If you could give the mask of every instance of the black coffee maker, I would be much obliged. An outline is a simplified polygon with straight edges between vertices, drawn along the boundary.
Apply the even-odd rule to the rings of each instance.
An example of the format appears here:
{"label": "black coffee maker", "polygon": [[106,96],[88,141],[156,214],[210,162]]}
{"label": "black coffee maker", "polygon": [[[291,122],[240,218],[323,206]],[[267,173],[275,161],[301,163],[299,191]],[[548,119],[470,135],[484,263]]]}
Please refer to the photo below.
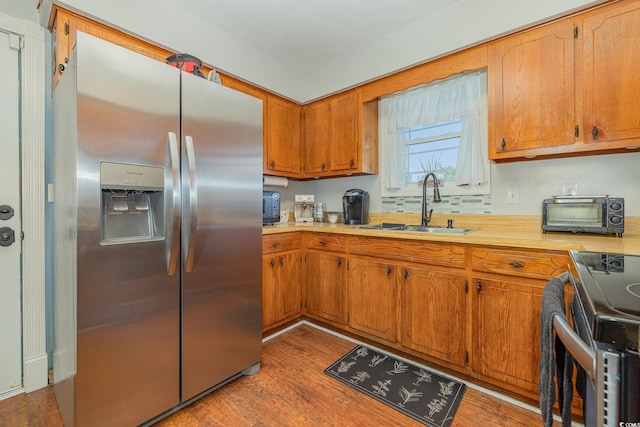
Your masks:
{"label": "black coffee maker", "polygon": [[359,189],[350,189],[345,192],[342,199],[343,205],[344,223],[352,225],[355,224],[367,224],[369,221],[369,192]]}

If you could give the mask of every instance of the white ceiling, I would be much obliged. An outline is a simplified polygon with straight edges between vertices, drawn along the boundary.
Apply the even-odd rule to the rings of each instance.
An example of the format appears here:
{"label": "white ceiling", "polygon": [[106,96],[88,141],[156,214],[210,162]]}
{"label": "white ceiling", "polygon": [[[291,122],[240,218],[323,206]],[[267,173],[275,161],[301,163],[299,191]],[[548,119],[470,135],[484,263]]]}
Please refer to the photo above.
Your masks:
{"label": "white ceiling", "polygon": [[179,6],[195,14],[205,21],[242,40],[280,61],[296,73],[303,73],[374,40],[394,32],[419,19],[424,18],[460,0],[248,0],[169,0]]}

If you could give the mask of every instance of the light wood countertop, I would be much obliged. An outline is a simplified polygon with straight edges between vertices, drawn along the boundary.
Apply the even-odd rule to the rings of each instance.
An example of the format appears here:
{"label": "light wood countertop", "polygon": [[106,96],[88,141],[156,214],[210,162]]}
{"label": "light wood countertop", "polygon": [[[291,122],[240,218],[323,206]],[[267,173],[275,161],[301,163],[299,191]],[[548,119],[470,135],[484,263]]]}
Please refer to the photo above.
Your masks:
{"label": "light wood countertop", "polygon": [[[433,225],[446,226],[446,219],[454,219],[454,226],[475,229],[466,235],[455,235],[386,230],[364,229],[345,224],[313,223],[297,224],[293,222],[263,227],[263,235],[296,231],[310,231],[365,236],[394,238],[482,245],[564,251],[572,250],[580,250],[640,255],[640,233],[637,226],[640,219],[625,219],[625,235],[621,238],[612,236],[564,233],[543,233],[540,226],[540,217],[530,216],[459,215],[440,215],[441,224],[434,219]],[[420,224],[419,216],[407,214],[371,214],[370,224],[378,224],[384,222],[390,222],[408,224]]]}

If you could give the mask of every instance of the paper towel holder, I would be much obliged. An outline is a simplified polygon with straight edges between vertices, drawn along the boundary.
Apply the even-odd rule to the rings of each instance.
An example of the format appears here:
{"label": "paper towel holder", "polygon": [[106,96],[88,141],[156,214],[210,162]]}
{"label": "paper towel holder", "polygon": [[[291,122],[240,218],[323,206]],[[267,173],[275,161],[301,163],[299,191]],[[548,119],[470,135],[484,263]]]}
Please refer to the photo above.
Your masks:
{"label": "paper towel holder", "polygon": [[288,184],[288,179],[285,177],[272,176],[268,175],[263,175],[263,186],[276,187],[287,188]]}

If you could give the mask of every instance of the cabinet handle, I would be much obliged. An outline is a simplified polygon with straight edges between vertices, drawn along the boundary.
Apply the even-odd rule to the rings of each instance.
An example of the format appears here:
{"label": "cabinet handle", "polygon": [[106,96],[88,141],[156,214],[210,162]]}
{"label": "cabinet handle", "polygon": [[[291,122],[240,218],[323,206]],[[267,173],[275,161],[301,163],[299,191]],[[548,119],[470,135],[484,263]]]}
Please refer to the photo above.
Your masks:
{"label": "cabinet handle", "polygon": [[318,242],[320,243],[318,244],[325,245],[328,243],[326,241],[322,240]]}
{"label": "cabinet handle", "polygon": [[403,276],[405,280],[408,278],[409,274],[407,269],[405,267],[404,271]]}
{"label": "cabinet handle", "polygon": [[273,257],[270,262],[270,264],[273,268],[275,265],[275,260]]}
{"label": "cabinet handle", "polygon": [[355,161],[352,159],[350,161],[350,168],[354,168]]}
{"label": "cabinet handle", "polygon": [[340,266],[341,266],[342,262],[341,258],[338,258],[337,261],[337,265]]}
{"label": "cabinet handle", "polygon": [[478,294],[481,292],[482,288],[481,282],[478,280],[476,285],[476,289]]}
{"label": "cabinet handle", "polygon": [[593,140],[596,140],[598,136],[598,129],[597,125],[594,125],[592,130],[592,134]]}
{"label": "cabinet handle", "polygon": [[279,260],[280,265],[283,265],[284,263],[283,257],[280,257]]}
{"label": "cabinet handle", "polygon": [[506,142],[505,138],[502,138],[501,143],[501,148],[504,150],[506,146]]}
{"label": "cabinet handle", "polygon": [[516,261],[511,261],[513,262],[509,262],[509,266],[510,265],[516,268],[522,268],[525,266],[521,263]]}
{"label": "cabinet handle", "polygon": [[321,168],[323,170],[325,170],[325,163],[322,163]]}
{"label": "cabinet handle", "polygon": [[270,164],[272,169],[275,168],[275,162],[272,160]]}
{"label": "cabinet handle", "polygon": [[274,249],[275,248],[279,247],[281,243],[279,242],[274,242],[273,245]]}
{"label": "cabinet handle", "polygon": [[391,269],[388,265],[386,268],[386,274],[389,276],[391,272]]}

